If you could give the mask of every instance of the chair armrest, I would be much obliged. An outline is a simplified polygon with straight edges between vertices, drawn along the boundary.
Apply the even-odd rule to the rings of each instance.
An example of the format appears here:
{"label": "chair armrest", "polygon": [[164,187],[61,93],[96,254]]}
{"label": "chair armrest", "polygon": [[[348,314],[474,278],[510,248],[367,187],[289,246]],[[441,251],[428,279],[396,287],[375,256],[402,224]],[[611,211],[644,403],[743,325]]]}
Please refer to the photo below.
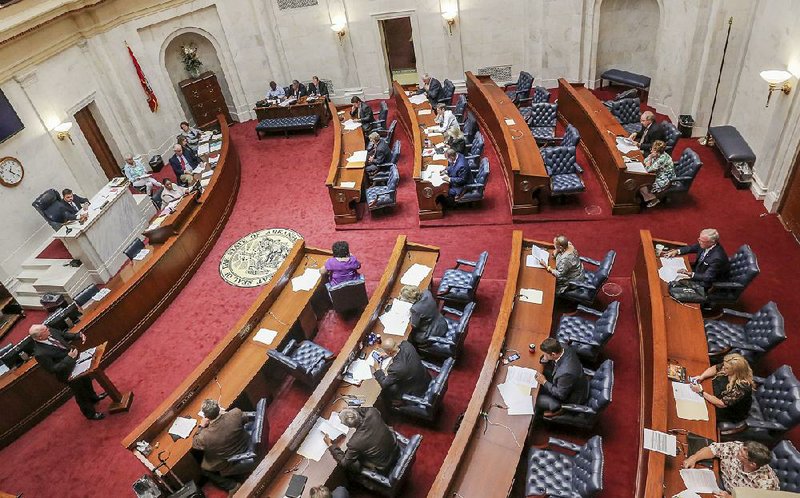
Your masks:
{"label": "chair armrest", "polygon": [[242,461],[256,458],[256,453],[251,451],[241,453],[227,458],[226,461],[229,463],[238,463]]}
{"label": "chair armrest", "polygon": [[281,353],[285,355],[289,355],[289,354],[295,346],[297,342],[295,339],[291,339],[284,347],[282,351],[280,351]]}
{"label": "chair armrest", "polygon": [[422,360],[422,364],[426,367],[426,369],[439,373],[441,372],[441,367],[431,362],[424,360]]}
{"label": "chair armrest", "polygon": [[582,261],[599,267],[600,266],[600,262],[598,261],[587,257],[581,256],[580,259]]}
{"label": "chair armrest", "polygon": [[557,438],[551,437],[548,440],[548,446],[550,446],[565,449],[577,453],[581,450],[579,445]]}
{"label": "chair armrest", "polygon": [[777,431],[785,431],[788,429],[783,425],[775,422],[771,422],[762,420],[752,420],[748,419],[746,422],[748,427],[758,429],[772,430]]}
{"label": "chair armrest", "polygon": [[459,317],[463,315],[463,311],[447,306],[443,306],[442,311],[443,312],[455,315]]}
{"label": "chair armrest", "polygon": [[588,376],[589,377],[594,377],[594,376],[596,373],[596,371],[584,367],[583,370],[584,375]]}
{"label": "chair armrest", "polygon": [[528,106],[523,106],[524,103],[528,103],[532,102],[533,98],[532,96],[528,96],[530,97],[525,97],[518,99],[518,107],[526,107]]}
{"label": "chair armrest", "polygon": [[404,401],[408,403],[418,405],[422,405],[427,407],[431,407],[431,403],[427,400],[414,395],[405,394],[400,398]]}
{"label": "chair armrest", "polygon": [[692,180],[692,177],[688,176],[678,176],[674,178],[673,177],[672,182],[676,182],[687,181]]}
{"label": "chair armrest", "polygon": [[470,261],[462,259],[458,259],[456,260],[456,264],[453,269],[457,269],[459,265],[462,265],[475,267],[477,264],[477,262]]}
{"label": "chair armrest", "polygon": [[256,412],[254,411],[244,411],[246,412],[242,412],[243,417],[248,421],[253,420],[256,416]]}
{"label": "chair armrest", "polygon": [[716,289],[714,288],[721,289],[741,289],[745,287],[741,284],[736,282],[717,282],[712,284],[711,290]]}
{"label": "chair armrest", "polygon": [[561,404],[561,411],[567,411],[576,413],[591,414],[596,414],[595,410],[587,406],[574,404]]}
{"label": "chair armrest", "polygon": [[571,281],[567,283],[569,287],[580,288],[586,289],[589,290],[593,290],[596,288],[592,286],[591,285],[576,281]]}
{"label": "chair armrest", "polygon": [[451,339],[445,336],[433,336],[425,339],[427,343],[431,344],[435,344],[447,346],[454,346],[455,344]]}
{"label": "chair armrest", "polygon": [[511,88],[513,87],[515,90],[517,85],[515,81],[514,83],[507,83],[502,87],[504,91],[506,91]]}
{"label": "chair armrest", "polygon": [[576,339],[569,339],[570,344],[574,343],[578,343],[587,345],[591,346],[600,347],[601,345],[600,343],[593,340],[585,340],[574,338]]}
{"label": "chair armrest", "polygon": [[765,381],[766,379],[763,377],[759,377],[754,375],[753,378],[754,383],[757,385],[762,385]]}
{"label": "chair armrest", "polygon": [[578,305],[576,310],[580,311],[596,316],[602,316],[602,312],[593,309],[585,306],[583,305]]}
{"label": "chair armrest", "polygon": [[297,362],[292,359],[284,354],[280,352],[275,350],[268,351],[268,356],[273,359],[283,364],[287,368],[291,370],[297,370],[298,366]]}
{"label": "chair armrest", "polygon": [[723,308],[722,313],[724,315],[729,315],[745,319],[751,319],[753,315],[749,313],[739,311],[728,308]]}
{"label": "chair armrest", "polygon": [[383,486],[387,487],[387,488],[391,487],[391,483],[387,477],[377,472],[370,470],[366,468],[362,467],[360,473],[361,476],[368,479],[372,481],[379,482]]}
{"label": "chair armrest", "polygon": [[756,345],[752,344],[746,344],[739,342],[731,342],[730,344],[731,348],[735,348],[753,352],[764,353],[765,351],[764,349]]}

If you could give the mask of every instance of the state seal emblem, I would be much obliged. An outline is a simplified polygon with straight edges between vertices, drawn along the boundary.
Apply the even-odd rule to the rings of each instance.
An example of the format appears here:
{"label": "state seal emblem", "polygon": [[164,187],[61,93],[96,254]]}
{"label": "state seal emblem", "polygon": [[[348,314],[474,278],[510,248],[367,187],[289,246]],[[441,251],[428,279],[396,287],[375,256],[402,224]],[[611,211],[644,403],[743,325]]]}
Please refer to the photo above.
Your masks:
{"label": "state seal emblem", "polygon": [[231,285],[239,287],[255,287],[267,284],[288,255],[296,241],[302,239],[301,235],[293,230],[278,228],[272,228],[253,232],[243,237],[230,246],[223,255],[219,267],[219,273],[223,280]]}

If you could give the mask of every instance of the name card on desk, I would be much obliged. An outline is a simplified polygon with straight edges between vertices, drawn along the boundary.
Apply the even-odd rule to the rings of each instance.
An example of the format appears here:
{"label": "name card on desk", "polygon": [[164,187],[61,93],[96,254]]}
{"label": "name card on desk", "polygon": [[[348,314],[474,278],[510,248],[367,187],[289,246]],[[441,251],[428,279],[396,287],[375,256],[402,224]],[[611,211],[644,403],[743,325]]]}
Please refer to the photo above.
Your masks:
{"label": "name card on desk", "polygon": [[259,342],[266,345],[271,345],[278,333],[277,331],[272,330],[264,328],[261,328],[256,334],[253,339],[254,341]]}
{"label": "name card on desk", "polygon": [[432,110],[430,109],[422,109],[418,111],[418,115],[422,116],[423,115],[428,115],[432,114]]}
{"label": "name card on desk", "polygon": [[515,125],[516,124],[514,120],[509,118],[508,118],[504,120],[506,125],[511,126]]}

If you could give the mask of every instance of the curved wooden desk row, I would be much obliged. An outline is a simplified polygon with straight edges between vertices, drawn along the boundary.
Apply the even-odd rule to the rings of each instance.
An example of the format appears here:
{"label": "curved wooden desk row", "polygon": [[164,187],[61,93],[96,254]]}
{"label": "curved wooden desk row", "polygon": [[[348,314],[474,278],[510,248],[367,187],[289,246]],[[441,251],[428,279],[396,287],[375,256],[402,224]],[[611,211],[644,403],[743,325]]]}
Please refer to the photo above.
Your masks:
{"label": "curved wooden desk row", "polygon": [[[268,361],[267,350],[281,347],[291,336],[311,338],[316,331],[317,317],[312,300],[317,292],[325,290],[321,277],[312,290],[293,292],[290,279],[305,273],[306,268],[321,268],[331,255],[330,251],[308,248],[301,239],[294,246],[281,266],[246,313],[208,355],[205,359],[158,408],[123,440],[122,444],[150,468],[159,464],[158,453],[164,451],[163,458],[181,479],[192,479],[199,475],[198,461],[190,454],[192,438],[173,440],[168,431],[177,416],[196,418],[204,399],[218,399],[222,407],[231,407],[238,399],[254,407],[260,398],[269,393],[267,370]],[[252,339],[261,328],[273,329],[278,334],[269,346]],[[135,450],[137,441],[146,441],[156,449],[146,458]]]}
{"label": "curved wooden desk row", "polygon": [[[408,242],[405,236],[399,235],[382,277],[361,317],[327,373],[293,421],[237,493],[236,497],[283,497],[294,472],[301,473],[308,477],[303,496],[308,497],[311,488],[336,479],[337,465],[328,451],[319,462],[309,460],[305,463],[296,452],[319,416],[328,418],[331,413],[347,406],[341,396],[350,395],[359,396],[364,402],[364,406],[372,406],[380,394],[380,385],[373,379],[364,382],[359,386],[350,385],[342,380],[342,374],[362,349],[368,356],[375,346],[365,346],[364,339],[371,331],[382,335],[383,327],[378,318],[384,311],[384,305],[399,294],[402,276],[415,262],[434,268],[439,255],[438,248]],[[430,286],[433,271],[420,283],[421,289]],[[410,334],[410,326],[405,338]]]}
{"label": "curved wooden desk row", "polygon": [[[514,230],[512,236],[512,247],[506,284],[496,325],[478,381],[455,438],[428,494],[429,498],[506,496],[511,488],[516,470],[533,420],[532,416],[509,416],[506,410],[492,405],[496,404],[505,405],[496,385],[504,383],[508,367],[499,361],[503,351],[516,350],[522,357],[512,365],[540,370],[539,353],[531,354],[527,351],[529,343],[539,344],[550,335],[555,295],[555,278],[544,270],[525,266],[533,244],[545,247],[553,247],[545,243],[523,239],[521,230]],[[520,289],[531,288],[543,291],[543,304],[522,303],[518,301]],[[509,427],[487,424],[481,412],[488,413],[489,421]],[[486,469],[491,469],[491,478],[487,478]],[[534,400],[538,392],[537,388],[532,390]]]}
{"label": "curved wooden desk row", "polygon": [[[365,177],[364,167],[347,168],[347,158],[357,151],[364,150],[364,135],[361,127],[354,130],[344,131],[337,109],[333,103],[329,102],[328,107],[332,117],[334,141],[332,157],[326,184],[332,204],[335,224],[350,224],[358,221],[357,207],[363,197],[363,193]],[[351,182],[353,186],[343,186],[342,182]]]}
{"label": "curved wooden desk row", "polygon": [[[685,305],[677,302],[669,296],[667,284],[660,279],[658,273],[660,262],[655,253],[655,242],[668,246],[682,246],[684,243],[653,239],[648,230],[640,230],[641,244],[632,277],[640,334],[641,379],[640,438],[644,428],[665,432],[671,429],[681,429],[716,440],[716,423],[714,407],[709,406],[709,421],[692,421],[678,418],[670,381],[666,375],[669,362],[675,362],[687,368],[687,373],[696,375],[709,367],[703,320],[698,305]],[[639,498],[670,497],[686,489],[679,473],[683,460],[681,456],[673,458],[657,452],[644,450],[640,440],[635,497]],[[706,389],[711,391],[711,384],[707,382]]]}
{"label": "curved wooden desk row", "polygon": [[[108,348],[102,362],[102,367],[107,367],[156,319],[188,281],[215,243],[230,214],[237,197],[240,179],[240,165],[237,153],[230,140],[228,127],[224,116],[218,116],[223,140],[220,158],[211,181],[198,201],[187,199],[194,206],[175,235],[156,247],[145,261],[135,264],[133,274],[116,285],[108,285],[113,291],[84,315],[76,330],[85,333],[87,340],[85,349],[108,341]],[[37,366],[35,360],[29,360],[23,366],[0,377],[0,447],[8,444],[51,412],[70,396],[70,391],[53,376]]]}
{"label": "curved wooden desk row", "polygon": [[539,212],[540,195],[549,190],[550,180],[537,145],[526,122],[513,102],[489,76],[476,76],[469,71],[465,73],[469,107],[473,110],[488,138],[493,144],[501,163],[508,192],[512,216],[530,214]]}
{"label": "curved wooden desk row", "polygon": [[[652,184],[655,178],[655,174],[630,172],[627,168],[623,156],[616,146],[615,137],[629,135],[604,104],[583,84],[572,84],[561,78],[559,84],[558,113],[562,120],[570,123],[578,129],[581,137],[581,146],[591,162],[612,207],[612,214],[621,214],[638,213],[641,209],[638,193],[639,188],[643,185]],[[639,150],[626,154],[630,159],[641,162],[644,158]]]}
{"label": "curved wooden desk row", "polygon": [[[297,117],[315,115],[319,117],[319,122],[320,126],[327,126],[330,118],[328,113],[327,100],[324,98],[314,100],[309,102],[306,97],[300,97],[299,102],[286,106],[277,105],[263,106],[256,105],[253,109],[259,122],[265,119],[271,119]],[[333,116],[337,115],[334,112]]]}

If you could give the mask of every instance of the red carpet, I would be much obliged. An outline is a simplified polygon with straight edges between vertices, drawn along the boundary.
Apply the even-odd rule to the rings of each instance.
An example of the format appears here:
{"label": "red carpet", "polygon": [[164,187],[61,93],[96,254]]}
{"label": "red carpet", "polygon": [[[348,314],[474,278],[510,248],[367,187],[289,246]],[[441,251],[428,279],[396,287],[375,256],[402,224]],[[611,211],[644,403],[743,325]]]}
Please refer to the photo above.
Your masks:
{"label": "red carpet", "polygon": [[[270,227],[287,227],[299,231],[311,246],[328,247],[335,240],[346,239],[363,264],[370,292],[378,281],[397,234],[407,234],[412,241],[440,246],[442,255],[435,274],[438,278],[458,258],[474,258],[483,249],[491,251],[464,354],[453,375],[439,424],[430,428],[400,420],[391,421],[403,434],[420,433],[425,437],[404,496],[424,497],[451,443],[453,422],[467,404],[493,328],[506,275],[512,229],[520,228],[528,238],[550,240],[556,232],[568,234],[583,255],[600,258],[611,248],[619,252],[611,279],[622,286],[620,322],[615,336],[609,343],[604,356],[614,359],[616,383],[613,402],[594,431],[603,435],[606,455],[614,465],[607,465],[605,497],[629,497],[634,483],[638,434],[639,378],[638,335],[629,279],[638,248],[638,228],[648,228],[661,238],[691,241],[702,227],[718,227],[728,253],[749,242],[758,256],[762,272],[745,294],[739,309],[755,310],[769,300],[776,300],[790,328],[800,320],[800,309],[793,306],[798,293],[782,283],[800,280],[800,267],[791,263],[798,254],[796,242],[748,191],[737,191],[723,175],[716,153],[690,140],[681,140],[676,148],[676,156],[688,145],[696,150],[705,163],[686,202],[663,205],[640,215],[609,217],[607,204],[596,222],[584,209],[595,202],[591,191],[564,205],[547,205],[540,216],[561,223],[512,223],[506,207],[500,172],[493,162],[489,193],[498,202],[486,208],[448,212],[440,227],[419,226],[410,175],[410,147],[402,130],[395,135],[403,144],[400,199],[403,208],[380,218],[367,215],[351,230],[336,230],[327,191],[322,187],[330,163],[332,128],[323,129],[316,138],[312,133],[256,140],[253,121],[232,127],[231,133],[242,159],[242,183],[238,201],[224,232],[204,263],[166,312],[107,371],[119,387],[137,393],[131,411],[96,423],[83,419],[72,400],[0,453],[0,489],[33,497],[131,496],[130,484],[146,471],[120,444],[121,439],[156,407],[205,356],[248,307],[259,291],[228,286],[217,275],[220,256],[235,240],[252,231]],[[270,407],[271,442],[280,435],[310,394],[306,389],[288,382]],[[336,351],[354,325],[329,314],[320,321],[318,341]],[[792,335],[756,367],[757,374],[767,374],[784,363],[794,363],[800,340]],[[550,428],[535,428],[534,442],[546,437]],[[587,167],[584,177],[590,189],[592,173]],[[794,430],[791,439],[800,446],[800,433]],[[570,433],[569,437],[582,441],[586,435]],[[483,226],[461,226],[461,220]],[[602,306],[612,300],[603,295]],[[47,469],[46,480],[39,469]],[[556,436],[565,432],[552,429]]]}

